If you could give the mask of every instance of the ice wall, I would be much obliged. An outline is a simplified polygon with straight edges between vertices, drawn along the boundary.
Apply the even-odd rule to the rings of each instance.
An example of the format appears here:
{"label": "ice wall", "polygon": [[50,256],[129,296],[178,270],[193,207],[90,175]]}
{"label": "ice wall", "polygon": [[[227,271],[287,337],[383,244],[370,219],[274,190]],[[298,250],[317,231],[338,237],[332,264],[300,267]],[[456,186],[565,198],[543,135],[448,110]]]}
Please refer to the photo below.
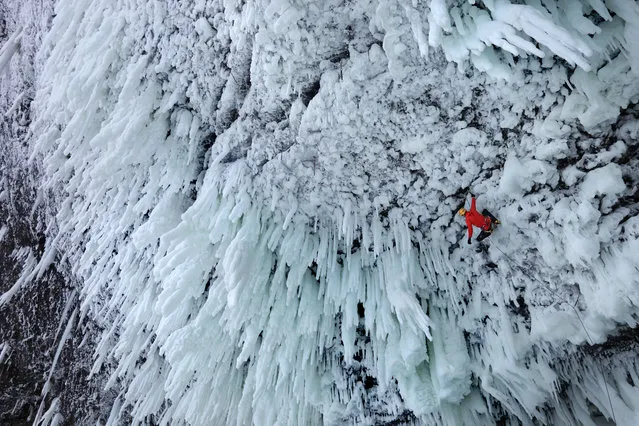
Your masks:
{"label": "ice wall", "polygon": [[[636,101],[632,2],[581,2],[584,12],[493,1],[480,5],[404,2],[219,2],[120,4],[81,0],[61,4],[40,54],[43,67],[37,97],[32,161],[43,165],[45,191],[57,202],[47,247],[50,256],[68,260],[81,283],[79,321],[89,318],[103,327],[93,373],[114,362],[111,383],[126,384],[108,422],[115,425],[130,413],[134,423],[263,424],[365,423],[403,419],[428,424],[492,424],[502,416],[524,422],[586,422],[600,413],[623,424],[636,423],[635,360],[615,361],[602,370],[596,357],[582,356],[578,345],[600,343],[621,326],[636,327],[639,299],[637,276],[636,159],[637,121],[631,114],[619,119],[619,108]],[[480,195],[480,207],[489,207],[504,222],[483,253],[465,245],[463,223],[453,215],[469,189]],[[561,58],[581,66],[575,72]]]}

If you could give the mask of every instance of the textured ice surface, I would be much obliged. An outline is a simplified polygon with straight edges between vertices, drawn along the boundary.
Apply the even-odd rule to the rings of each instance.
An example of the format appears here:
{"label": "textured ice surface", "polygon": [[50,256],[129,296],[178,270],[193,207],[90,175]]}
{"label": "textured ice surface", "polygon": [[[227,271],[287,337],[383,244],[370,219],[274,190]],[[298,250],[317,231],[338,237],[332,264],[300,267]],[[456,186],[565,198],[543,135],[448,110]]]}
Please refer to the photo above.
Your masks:
{"label": "textured ice surface", "polygon": [[[639,313],[637,187],[637,77],[636,3],[622,0],[577,2],[581,10],[555,2],[335,1],[222,1],[126,3],[78,0],[60,4],[37,58],[40,69],[30,142],[31,161],[40,167],[52,217],[43,266],[57,257],[68,261],[80,285],[79,321],[88,316],[102,327],[93,374],[112,362],[115,366],[109,385],[125,384],[108,422],[257,424],[366,423],[413,420],[426,424],[492,424],[500,418],[554,424],[597,421],[599,415],[628,425],[637,422],[636,357],[623,355],[605,364],[579,347],[604,342],[623,327],[634,327]],[[471,191],[479,196],[479,209],[489,208],[503,223],[482,252],[465,244],[463,221],[454,215]],[[11,67],[17,34],[3,48],[4,67]],[[55,400],[41,417],[55,423]],[[38,268],[25,268],[24,282]]]}

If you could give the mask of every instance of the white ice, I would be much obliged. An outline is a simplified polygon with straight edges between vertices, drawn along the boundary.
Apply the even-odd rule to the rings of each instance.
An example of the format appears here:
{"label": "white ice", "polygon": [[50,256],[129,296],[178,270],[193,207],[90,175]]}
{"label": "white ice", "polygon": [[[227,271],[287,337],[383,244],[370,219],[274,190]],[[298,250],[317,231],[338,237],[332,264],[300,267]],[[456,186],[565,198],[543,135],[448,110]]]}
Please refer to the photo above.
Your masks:
{"label": "white ice", "polygon": [[[124,386],[107,423],[155,421],[160,424],[311,424],[372,423],[397,419],[408,409],[420,424],[493,424],[502,415],[512,421],[569,424],[593,422],[598,413],[621,424],[637,424],[637,360],[611,361],[602,377],[598,359],[580,351],[636,324],[639,313],[639,220],[636,215],[637,161],[626,153],[636,151],[639,126],[633,114],[619,115],[638,100],[636,3],[627,0],[578,2],[581,9],[565,9],[561,2],[453,1],[274,1],[166,3],[79,1],[61,2],[36,59],[40,70],[31,126],[30,159],[42,172],[42,187],[55,205],[43,260],[22,252],[25,274],[0,301],[1,306],[59,255],[68,260],[79,286],[80,309],[69,315],[69,324],[89,319],[105,330],[98,340],[92,376],[113,362],[107,387]],[[483,254],[466,245],[464,221],[454,215],[472,190],[481,210],[486,207],[502,221]],[[52,424],[61,421],[56,402],[38,416]],[[1,58],[16,54],[17,35],[7,40]]]}

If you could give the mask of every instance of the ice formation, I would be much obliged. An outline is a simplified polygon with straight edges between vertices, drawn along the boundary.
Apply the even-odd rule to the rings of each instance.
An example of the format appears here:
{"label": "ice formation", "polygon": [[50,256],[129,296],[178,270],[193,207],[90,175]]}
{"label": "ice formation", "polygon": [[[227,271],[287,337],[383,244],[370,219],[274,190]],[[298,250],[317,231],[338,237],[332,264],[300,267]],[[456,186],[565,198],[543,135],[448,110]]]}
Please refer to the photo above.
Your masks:
{"label": "ice formation", "polygon": [[[78,309],[69,305],[60,348],[76,324],[93,321],[101,327],[92,375],[109,374],[108,388],[122,389],[106,423],[201,424],[368,424],[396,420],[426,424],[492,424],[501,419],[530,424],[595,424],[601,416],[627,425],[639,423],[639,368],[631,355],[605,357],[582,350],[636,324],[639,312],[639,233],[636,150],[639,134],[636,106],[639,95],[639,7],[631,0],[533,1],[492,1],[324,0],[116,2],[79,0],[57,3],[53,22],[38,52],[39,71],[30,140],[30,162],[41,171],[41,206],[51,216],[43,259],[24,253],[24,277],[0,298],[1,305],[52,262],[68,263],[78,287]],[[463,223],[453,215],[471,189],[504,222],[481,254],[465,244]],[[25,38],[17,27],[0,52],[0,69],[7,71]],[[62,421],[59,400],[45,392],[38,420],[53,424]]]}

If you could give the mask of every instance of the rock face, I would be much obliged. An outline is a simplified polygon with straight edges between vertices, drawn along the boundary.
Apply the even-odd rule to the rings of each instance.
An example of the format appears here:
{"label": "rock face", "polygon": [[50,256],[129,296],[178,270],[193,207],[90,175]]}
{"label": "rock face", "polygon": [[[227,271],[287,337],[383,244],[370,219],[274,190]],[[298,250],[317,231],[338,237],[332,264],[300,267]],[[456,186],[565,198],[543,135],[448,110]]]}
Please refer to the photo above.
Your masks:
{"label": "rock face", "polygon": [[79,322],[76,310],[78,305],[77,282],[72,278],[70,265],[59,252],[51,261],[45,258],[46,228],[52,221],[46,195],[39,186],[41,171],[36,164],[28,163],[30,139],[29,127],[33,117],[32,103],[34,98],[37,64],[35,60],[38,44],[49,28],[53,6],[53,2],[4,2],[0,7],[0,39],[5,46],[12,41],[11,34],[21,33],[17,48],[3,73],[0,107],[0,156],[2,164],[0,198],[0,402],[0,423],[4,425],[31,425],[39,417],[51,425],[63,419],[64,424],[88,424],[101,417],[106,419],[115,395],[99,390],[100,380],[87,381],[95,347],[91,335],[97,333],[90,320]]}
{"label": "rock face", "polygon": [[[639,410],[636,328],[639,311],[639,203],[637,26],[639,13],[633,1],[585,1],[568,10],[562,2],[525,2],[291,1],[112,2],[77,0],[57,3],[8,1],[0,5],[0,138],[0,386],[0,422],[60,424],[131,423],[156,424],[269,424],[364,423],[473,424],[518,423],[575,424],[610,420],[635,425]],[[486,243],[467,246],[464,221],[454,215],[473,192],[503,223]]]}

